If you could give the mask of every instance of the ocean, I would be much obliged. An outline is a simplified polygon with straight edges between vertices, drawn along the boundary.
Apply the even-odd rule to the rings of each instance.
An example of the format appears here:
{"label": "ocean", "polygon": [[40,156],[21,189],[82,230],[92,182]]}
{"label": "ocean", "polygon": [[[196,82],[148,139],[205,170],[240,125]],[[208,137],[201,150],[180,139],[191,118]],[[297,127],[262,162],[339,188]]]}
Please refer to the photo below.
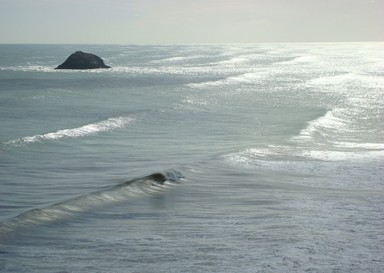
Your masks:
{"label": "ocean", "polygon": [[[118,45],[0,45],[0,271],[7,273],[75,273],[80,272],[99,273],[165,273],[310,272],[384,272],[384,43],[313,43],[307,44]],[[113,69],[77,70],[55,70],[70,54],[79,50],[94,53]]]}

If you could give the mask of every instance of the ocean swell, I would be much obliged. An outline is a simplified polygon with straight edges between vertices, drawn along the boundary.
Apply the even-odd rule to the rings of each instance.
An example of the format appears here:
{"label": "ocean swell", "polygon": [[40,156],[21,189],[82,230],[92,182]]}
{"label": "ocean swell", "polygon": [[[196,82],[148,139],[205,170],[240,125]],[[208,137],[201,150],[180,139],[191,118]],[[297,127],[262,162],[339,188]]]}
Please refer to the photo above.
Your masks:
{"label": "ocean swell", "polygon": [[23,213],[0,224],[0,242],[5,239],[9,233],[19,230],[21,228],[28,228],[32,226],[60,222],[76,217],[83,213],[95,211],[96,209],[126,201],[135,198],[147,196],[156,196],[180,184],[184,178],[182,174],[175,170],[167,170],[167,171],[156,173],[124,182],[117,185],[106,187],[98,191],[86,194],[61,202],[41,208],[34,208]]}

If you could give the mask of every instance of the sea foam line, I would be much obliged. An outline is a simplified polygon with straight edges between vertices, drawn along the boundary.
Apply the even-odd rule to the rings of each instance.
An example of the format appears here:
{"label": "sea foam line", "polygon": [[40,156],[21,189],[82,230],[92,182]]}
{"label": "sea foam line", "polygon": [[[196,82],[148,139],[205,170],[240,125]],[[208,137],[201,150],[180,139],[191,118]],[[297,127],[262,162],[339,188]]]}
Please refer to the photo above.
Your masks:
{"label": "sea foam line", "polygon": [[134,121],[134,119],[130,117],[114,117],[116,118],[111,118],[95,123],[88,124],[80,127],[69,129],[64,129],[53,132],[50,133],[24,137],[12,140],[5,142],[6,145],[21,145],[23,144],[39,142],[47,140],[55,140],[65,138],[74,138],[92,135],[97,133],[102,132],[110,131],[115,129],[122,128],[126,126]]}

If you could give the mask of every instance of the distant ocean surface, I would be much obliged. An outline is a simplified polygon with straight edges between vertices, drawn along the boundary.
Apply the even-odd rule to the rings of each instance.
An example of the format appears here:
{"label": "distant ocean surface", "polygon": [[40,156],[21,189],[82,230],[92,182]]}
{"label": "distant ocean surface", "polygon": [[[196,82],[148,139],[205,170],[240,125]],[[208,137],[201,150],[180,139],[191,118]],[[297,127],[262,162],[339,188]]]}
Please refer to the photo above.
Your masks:
{"label": "distant ocean surface", "polygon": [[[150,46],[98,45],[0,45],[0,272],[51,273],[143,273],[334,272],[384,272],[384,43],[379,43],[186,45]],[[80,71],[53,69],[77,50],[94,53],[113,69]]]}

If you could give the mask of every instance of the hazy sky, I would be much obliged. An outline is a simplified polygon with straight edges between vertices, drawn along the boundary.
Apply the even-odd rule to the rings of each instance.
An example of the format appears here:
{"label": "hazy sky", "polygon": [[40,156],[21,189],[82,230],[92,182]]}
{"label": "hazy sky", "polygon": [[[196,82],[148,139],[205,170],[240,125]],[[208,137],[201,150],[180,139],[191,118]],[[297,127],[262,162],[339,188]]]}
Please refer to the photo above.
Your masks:
{"label": "hazy sky", "polygon": [[384,0],[0,0],[0,43],[82,43],[137,44],[208,43],[280,42],[319,42],[348,41],[384,41]]}

